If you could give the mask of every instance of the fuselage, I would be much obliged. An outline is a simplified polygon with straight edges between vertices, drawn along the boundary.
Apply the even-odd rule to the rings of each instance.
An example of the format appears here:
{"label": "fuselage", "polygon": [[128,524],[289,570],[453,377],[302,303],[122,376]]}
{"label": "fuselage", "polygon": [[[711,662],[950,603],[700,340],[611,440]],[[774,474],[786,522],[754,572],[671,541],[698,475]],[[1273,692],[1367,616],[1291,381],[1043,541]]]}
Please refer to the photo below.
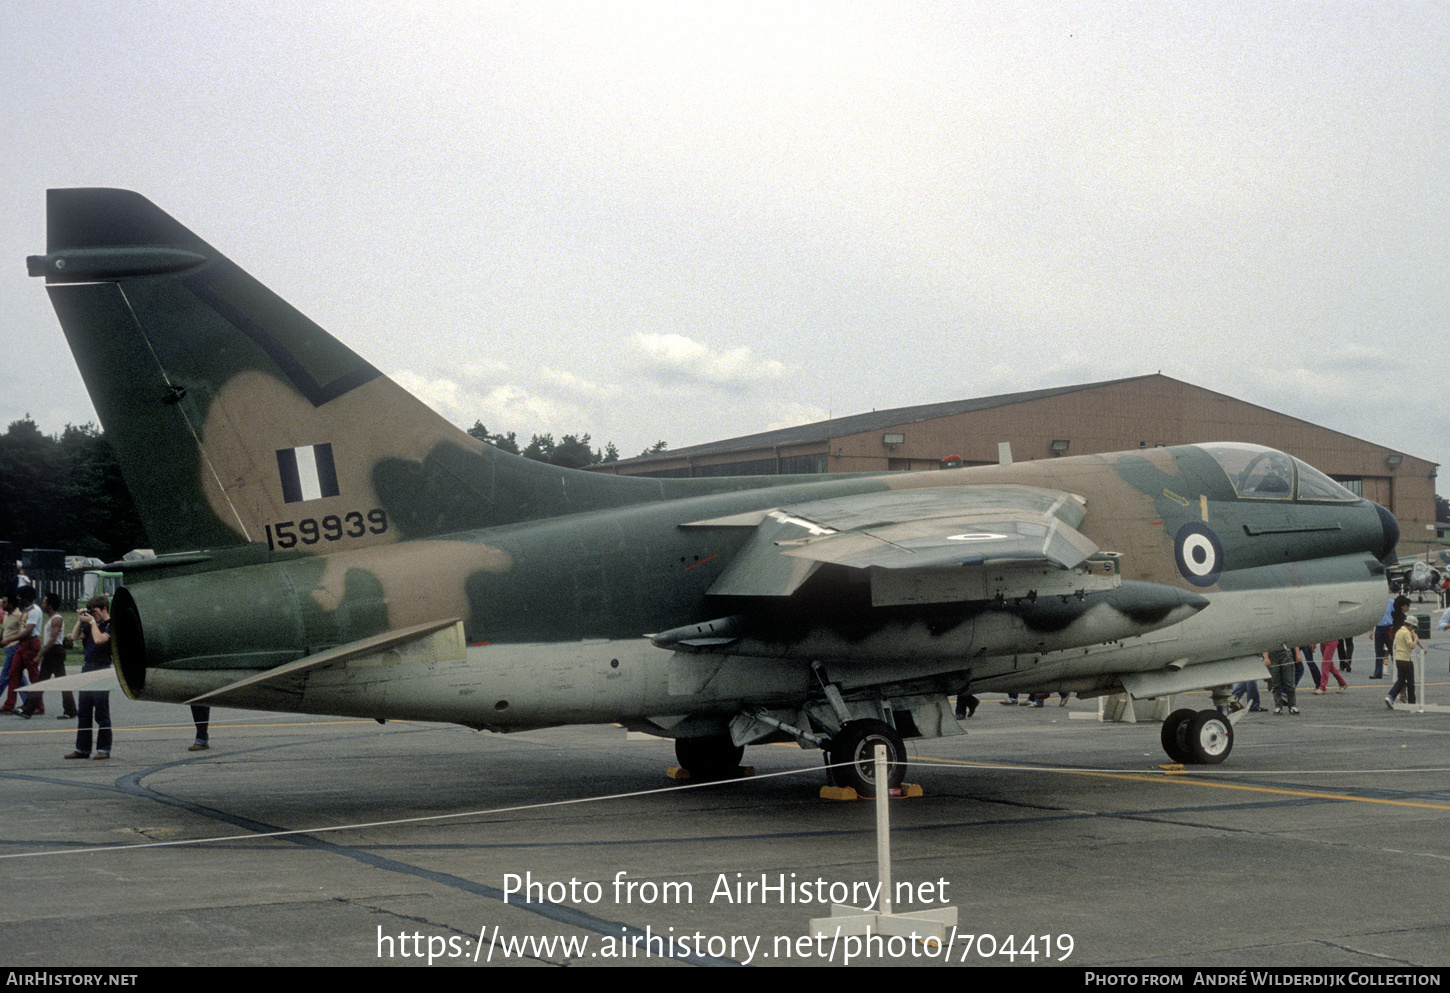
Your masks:
{"label": "fuselage", "polygon": [[[1122,674],[1252,655],[1280,643],[1302,644],[1361,633],[1383,611],[1385,579],[1378,557],[1394,546],[1393,517],[1276,452],[1287,492],[1262,483],[1263,464],[1240,467],[1268,450],[1237,446],[1186,446],[926,473],[832,479],[645,503],[325,555],[284,557],[249,566],[129,583],[145,638],[144,667],[123,665],[123,681],[144,698],[183,700],[253,673],[385,631],[445,618],[460,619],[468,646],[464,657],[423,667],[372,658],[237,692],[228,703],[269,709],[450,721],[500,729],[589,721],[632,722],[795,705],[815,692],[810,664],[823,661],[841,687],[971,683],[983,689],[1092,692],[1111,688]],[[1064,645],[1061,631],[1020,606],[1008,619],[992,604],[967,602],[872,610],[869,577],[826,567],[790,598],[721,597],[709,591],[752,534],[745,527],[685,527],[693,523],[849,494],[1004,483],[1060,490],[1081,497],[1087,509],[1079,530],[1107,553],[1124,584],[1176,589],[1207,600],[1207,606],[1130,616],[1100,640]],[[677,652],[654,646],[650,635],[726,615],[762,618],[754,635],[712,651]]]}

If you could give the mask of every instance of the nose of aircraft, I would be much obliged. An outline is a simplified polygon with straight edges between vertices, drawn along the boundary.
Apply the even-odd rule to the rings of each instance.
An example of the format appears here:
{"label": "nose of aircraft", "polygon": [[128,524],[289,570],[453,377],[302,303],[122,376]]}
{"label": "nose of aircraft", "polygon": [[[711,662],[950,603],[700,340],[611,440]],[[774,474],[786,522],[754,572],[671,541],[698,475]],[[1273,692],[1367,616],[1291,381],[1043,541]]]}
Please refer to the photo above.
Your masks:
{"label": "nose of aircraft", "polygon": [[1395,550],[1400,538],[1400,528],[1396,519],[1386,508],[1376,503],[1374,506],[1380,519],[1383,536],[1383,544],[1375,553],[1382,562],[1387,565],[1396,564],[1397,560]]}

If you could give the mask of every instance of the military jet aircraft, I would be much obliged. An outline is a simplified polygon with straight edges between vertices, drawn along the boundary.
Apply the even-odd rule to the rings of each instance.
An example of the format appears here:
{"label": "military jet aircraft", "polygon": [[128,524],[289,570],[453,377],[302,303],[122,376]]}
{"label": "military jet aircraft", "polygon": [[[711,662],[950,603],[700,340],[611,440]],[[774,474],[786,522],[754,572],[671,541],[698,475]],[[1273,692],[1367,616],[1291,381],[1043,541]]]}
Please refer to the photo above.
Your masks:
{"label": "military jet aircraft", "polygon": [[497,731],[607,721],[674,739],[679,763],[697,777],[730,775],[748,744],[785,740],[826,750],[838,783],[873,793],[872,746],[888,745],[893,787],[906,769],[905,739],[961,733],[946,696],[959,689],[1147,697],[1212,686],[1216,709],[1176,712],[1163,727],[1163,745],[1179,761],[1221,762],[1233,744],[1226,683],[1264,675],[1256,654],[1275,645],[1319,642],[1366,631],[1380,616],[1398,527],[1392,515],[1287,454],[1246,444],[1208,444],[917,473],[693,479],[624,478],[558,468],[505,454],[452,426],[148,200],[122,189],[50,190],[47,254],[29,258],[29,273],[41,276],[159,557],[126,565],[113,605],[113,650],[122,688],[134,698],[311,713],[450,722]]}
{"label": "military jet aircraft", "polygon": [[1403,594],[1415,593],[1417,602],[1423,602],[1425,591],[1439,591],[1447,568],[1450,564],[1450,550],[1431,550],[1407,562],[1402,560],[1388,569],[1388,577],[1391,588]]}
{"label": "military jet aircraft", "polygon": [[1418,599],[1422,601],[1424,591],[1438,589],[1441,582],[1441,573],[1426,562],[1417,560],[1407,565],[1399,576],[1398,589],[1404,593],[1416,592]]}

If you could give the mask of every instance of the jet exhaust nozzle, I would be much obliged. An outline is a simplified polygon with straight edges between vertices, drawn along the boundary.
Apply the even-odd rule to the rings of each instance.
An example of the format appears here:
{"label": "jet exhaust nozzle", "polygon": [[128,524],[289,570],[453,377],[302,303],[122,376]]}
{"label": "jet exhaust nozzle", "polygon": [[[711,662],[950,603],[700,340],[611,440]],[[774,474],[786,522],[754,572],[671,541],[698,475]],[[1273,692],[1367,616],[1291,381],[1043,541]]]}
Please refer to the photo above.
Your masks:
{"label": "jet exhaust nozzle", "polygon": [[112,657],[120,685],[129,698],[137,699],[144,688],[146,673],[146,654],[144,634],[138,609],[133,597],[125,587],[118,587],[112,597],[111,626]]}

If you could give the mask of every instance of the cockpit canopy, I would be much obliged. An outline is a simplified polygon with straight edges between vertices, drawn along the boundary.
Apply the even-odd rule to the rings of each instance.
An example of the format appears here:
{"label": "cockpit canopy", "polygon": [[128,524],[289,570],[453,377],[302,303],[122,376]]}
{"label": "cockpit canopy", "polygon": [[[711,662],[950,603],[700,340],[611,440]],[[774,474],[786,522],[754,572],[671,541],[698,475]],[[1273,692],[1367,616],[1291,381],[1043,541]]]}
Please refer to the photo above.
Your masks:
{"label": "cockpit canopy", "polygon": [[1260,446],[1238,443],[1212,443],[1197,446],[1216,460],[1223,469],[1240,499],[1312,502],[1353,502],[1361,499],[1343,486],[1307,464],[1281,452]]}

